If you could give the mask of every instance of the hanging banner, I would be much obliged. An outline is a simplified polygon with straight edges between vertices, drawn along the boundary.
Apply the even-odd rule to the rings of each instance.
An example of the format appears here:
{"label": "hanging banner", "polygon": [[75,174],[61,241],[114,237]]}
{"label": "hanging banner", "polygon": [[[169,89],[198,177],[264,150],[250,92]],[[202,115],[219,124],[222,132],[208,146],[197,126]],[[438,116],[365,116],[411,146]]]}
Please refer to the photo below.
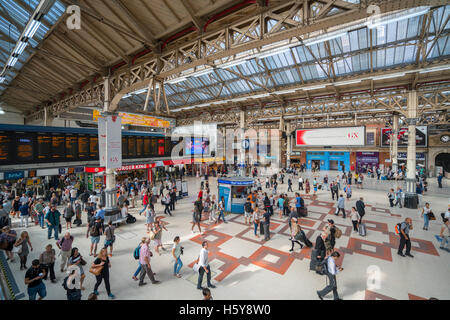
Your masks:
{"label": "hanging banner", "polygon": [[106,119],[102,117],[98,119],[98,140],[99,158],[101,168],[106,166],[106,157],[105,159],[106,151]]}
{"label": "hanging banner", "polygon": [[[416,146],[421,147],[427,147],[427,126],[416,126]],[[381,128],[381,147],[390,147],[390,137],[392,132],[392,128]],[[397,136],[398,142],[398,146],[408,146],[408,127],[404,127],[399,129],[398,138]]]}
{"label": "hanging banner", "polygon": [[312,129],[302,129],[296,130],[296,146],[363,146],[365,142],[365,127],[343,127],[341,128],[334,128]]}
{"label": "hanging banner", "polygon": [[122,167],[122,140],[121,117],[114,115],[108,115],[106,118],[106,169],[116,169]]}
{"label": "hanging banner", "polygon": [[[149,116],[134,114],[120,112],[118,115],[122,118],[122,125],[128,125],[126,124],[141,126],[146,126],[164,128],[170,128],[170,121],[168,121]],[[93,120],[96,121],[103,118],[99,110],[93,110]]]}

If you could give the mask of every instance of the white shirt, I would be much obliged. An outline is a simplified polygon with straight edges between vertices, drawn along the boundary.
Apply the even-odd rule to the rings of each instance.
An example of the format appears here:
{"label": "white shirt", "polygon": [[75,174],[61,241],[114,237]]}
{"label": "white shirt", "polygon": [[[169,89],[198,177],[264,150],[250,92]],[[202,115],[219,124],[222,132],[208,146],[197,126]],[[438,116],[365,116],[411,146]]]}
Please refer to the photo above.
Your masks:
{"label": "white shirt", "polygon": [[209,263],[208,262],[208,250],[204,248],[202,248],[200,252],[199,259],[199,263],[198,263],[200,267],[207,267]]}
{"label": "white shirt", "polygon": [[72,198],[76,198],[77,196],[77,190],[74,188],[70,190],[70,195]]}
{"label": "white shirt", "polygon": [[444,216],[444,218],[450,219],[450,211],[447,211]]}
{"label": "white shirt", "polygon": [[303,179],[300,177],[298,180],[299,183],[303,183]]}
{"label": "white shirt", "polygon": [[338,269],[336,267],[335,261],[332,256],[328,257],[327,262],[328,272],[333,275],[336,275],[338,273]]}

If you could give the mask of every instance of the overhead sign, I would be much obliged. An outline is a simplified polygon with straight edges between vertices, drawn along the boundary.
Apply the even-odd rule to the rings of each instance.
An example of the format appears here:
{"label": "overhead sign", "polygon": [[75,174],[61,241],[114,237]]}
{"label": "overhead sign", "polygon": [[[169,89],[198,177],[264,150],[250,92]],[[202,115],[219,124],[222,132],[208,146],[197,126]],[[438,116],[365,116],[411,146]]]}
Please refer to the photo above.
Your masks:
{"label": "overhead sign", "polygon": [[[423,161],[425,160],[425,153],[421,152],[417,152],[416,155],[416,160]],[[405,152],[398,152],[398,160],[407,160],[407,153]]]}
{"label": "overhead sign", "polygon": [[365,142],[365,127],[345,127],[343,128],[335,128],[313,129],[302,129],[296,130],[296,146],[363,146]]}
{"label": "overhead sign", "polygon": [[109,115],[106,118],[106,169],[116,169],[122,167],[122,141],[121,120],[121,116]]}
{"label": "overhead sign", "polygon": [[[416,126],[416,146],[423,147],[427,147],[427,126]],[[392,128],[381,128],[381,147],[390,147],[390,139],[392,132]],[[408,146],[408,127],[404,127],[399,129],[398,137],[397,138],[398,142],[398,146]]]}
{"label": "overhead sign", "polygon": [[16,171],[12,172],[5,172],[4,175],[4,180],[13,179],[20,179],[24,178],[24,171]]}
{"label": "overhead sign", "polygon": [[[122,119],[122,125],[128,124],[132,125],[143,126],[157,127],[164,128],[170,128],[170,122],[168,121],[149,116],[120,112],[119,115]],[[93,110],[93,120],[97,121],[102,117],[99,110]]]}

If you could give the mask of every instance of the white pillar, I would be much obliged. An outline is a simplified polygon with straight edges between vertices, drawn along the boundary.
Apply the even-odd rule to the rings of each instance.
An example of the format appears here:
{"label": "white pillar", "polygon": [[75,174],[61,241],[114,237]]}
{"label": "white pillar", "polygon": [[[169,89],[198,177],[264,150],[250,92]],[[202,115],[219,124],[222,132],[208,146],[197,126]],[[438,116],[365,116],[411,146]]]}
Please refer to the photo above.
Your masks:
{"label": "white pillar", "polygon": [[239,142],[240,146],[240,150],[239,165],[240,165],[239,172],[240,176],[245,176],[246,168],[245,166],[246,162],[246,151],[243,144],[244,140],[244,133],[246,125],[246,113],[243,109],[240,112],[240,121],[241,137],[241,141]]}
{"label": "white pillar", "polygon": [[392,152],[391,156],[392,160],[392,167],[394,172],[397,172],[398,168],[398,130],[399,132],[398,123],[398,115],[394,113],[393,117],[393,121],[392,138],[391,136],[392,142]]}
{"label": "white pillar", "polygon": [[289,168],[291,164],[292,143],[291,130],[291,124],[292,123],[288,122],[286,124],[287,143],[287,168]]}
{"label": "white pillar", "polygon": [[417,104],[418,104],[416,91],[410,91],[408,94],[408,99],[407,103],[408,109],[408,117],[406,121],[408,125],[408,137],[407,160],[406,189],[405,198],[405,207],[414,209],[417,208],[418,201],[418,197],[416,193],[416,180],[415,176],[416,170],[416,125],[418,120],[417,117]]}

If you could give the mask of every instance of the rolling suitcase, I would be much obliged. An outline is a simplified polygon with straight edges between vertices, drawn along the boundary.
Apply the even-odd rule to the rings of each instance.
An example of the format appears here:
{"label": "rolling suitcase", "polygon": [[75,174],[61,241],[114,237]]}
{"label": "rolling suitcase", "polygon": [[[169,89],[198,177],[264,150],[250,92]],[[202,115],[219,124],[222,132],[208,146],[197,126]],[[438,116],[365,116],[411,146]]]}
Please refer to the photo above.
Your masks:
{"label": "rolling suitcase", "polygon": [[302,229],[300,237],[300,241],[304,243],[308,248],[311,248],[312,247],[312,243],[307,239],[306,235]]}
{"label": "rolling suitcase", "polygon": [[366,225],[363,223],[362,222],[359,226],[359,235],[362,236],[366,236]]}
{"label": "rolling suitcase", "polygon": [[305,207],[301,207],[300,209],[300,213],[301,217],[307,217],[307,208]]}
{"label": "rolling suitcase", "polygon": [[260,235],[264,235],[264,224],[262,221],[259,223]]}

